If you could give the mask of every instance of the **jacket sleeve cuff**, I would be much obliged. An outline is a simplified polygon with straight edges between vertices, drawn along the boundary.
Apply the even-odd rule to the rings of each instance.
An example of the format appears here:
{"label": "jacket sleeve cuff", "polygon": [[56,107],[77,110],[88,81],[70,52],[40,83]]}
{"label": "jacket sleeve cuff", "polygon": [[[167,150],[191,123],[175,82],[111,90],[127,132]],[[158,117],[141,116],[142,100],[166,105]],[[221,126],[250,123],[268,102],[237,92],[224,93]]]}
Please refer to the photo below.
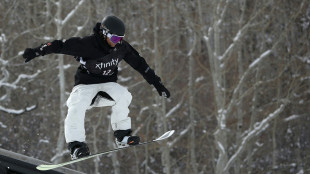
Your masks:
{"label": "jacket sleeve cuff", "polygon": [[147,67],[143,73],[143,76],[146,81],[150,84],[153,85],[151,84],[155,84],[155,83],[160,81],[160,78],[155,74],[154,70],[153,70],[149,67]]}
{"label": "jacket sleeve cuff", "polygon": [[40,56],[44,56],[45,54],[45,52],[40,49],[41,46],[35,48],[34,49],[36,56],[36,57]]}

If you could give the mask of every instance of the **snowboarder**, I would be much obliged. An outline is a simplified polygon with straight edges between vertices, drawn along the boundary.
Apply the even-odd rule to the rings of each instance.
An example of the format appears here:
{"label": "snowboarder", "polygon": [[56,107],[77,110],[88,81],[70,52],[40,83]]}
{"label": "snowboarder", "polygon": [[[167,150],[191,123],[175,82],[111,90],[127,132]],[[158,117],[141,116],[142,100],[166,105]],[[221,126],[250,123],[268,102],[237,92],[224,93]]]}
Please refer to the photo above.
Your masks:
{"label": "snowboarder", "polygon": [[112,106],[111,123],[117,147],[124,147],[138,144],[140,140],[139,136],[132,136],[131,119],[128,115],[129,111],[128,107],[132,99],[131,93],[124,87],[117,83],[118,65],[121,60],[125,60],[128,64],[141,74],[147,82],[155,87],[160,96],[169,97],[170,93],[162,83],[160,77],[158,77],[136,50],[127,42],[123,39],[125,35],[125,26],[123,22],[115,16],[106,16],[101,23],[97,23],[93,30],[93,34],[82,38],[78,37],[73,37],[66,40],[55,40],[35,48],[26,48],[23,55],[25,62],[28,62],[36,57],[54,53],[72,55],[80,64],[75,75],[75,84],[67,101],[68,112],[65,121],[65,137],[72,160],[90,155],[89,149],[85,141],[86,138],[84,124],[85,114],[86,110],[95,107]]}

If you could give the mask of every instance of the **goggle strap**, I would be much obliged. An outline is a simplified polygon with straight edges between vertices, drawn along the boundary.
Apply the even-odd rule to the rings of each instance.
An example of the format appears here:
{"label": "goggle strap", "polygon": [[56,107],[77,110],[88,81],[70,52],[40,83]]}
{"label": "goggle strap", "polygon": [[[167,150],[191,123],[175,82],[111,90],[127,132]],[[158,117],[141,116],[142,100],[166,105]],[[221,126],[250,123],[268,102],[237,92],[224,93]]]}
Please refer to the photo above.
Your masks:
{"label": "goggle strap", "polygon": [[107,35],[109,32],[109,30],[105,28],[104,29],[103,27],[102,32],[103,35]]}

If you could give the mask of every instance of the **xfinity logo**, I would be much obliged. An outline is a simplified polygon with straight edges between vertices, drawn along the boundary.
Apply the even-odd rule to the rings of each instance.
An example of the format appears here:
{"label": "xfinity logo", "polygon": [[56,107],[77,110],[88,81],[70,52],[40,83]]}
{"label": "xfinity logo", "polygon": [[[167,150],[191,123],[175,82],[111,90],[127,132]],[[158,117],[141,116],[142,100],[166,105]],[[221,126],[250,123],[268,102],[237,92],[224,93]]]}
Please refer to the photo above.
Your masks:
{"label": "xfinity logo", "polygon": [[117,59],[119,58],[113,59],[109,62],[105,63],[102,62],[98,64],[97,63],[95,68],[97,68],[101,70],[103,68],[105,68],[113,66],[117,66],[118,64],[119,59]]}

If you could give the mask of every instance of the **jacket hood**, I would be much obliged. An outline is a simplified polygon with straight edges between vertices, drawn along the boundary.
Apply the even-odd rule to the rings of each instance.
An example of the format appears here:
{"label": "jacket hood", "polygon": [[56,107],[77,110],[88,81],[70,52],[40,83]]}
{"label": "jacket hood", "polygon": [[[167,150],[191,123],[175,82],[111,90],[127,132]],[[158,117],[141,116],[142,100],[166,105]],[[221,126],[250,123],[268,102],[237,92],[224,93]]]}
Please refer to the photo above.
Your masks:
{"label": "jacket hood", "polygon": [[99,35],[100,35],[100,29],[101,23],[97,22],[99,23],[96,23],[95,27],[93,29],[94,34]]}

